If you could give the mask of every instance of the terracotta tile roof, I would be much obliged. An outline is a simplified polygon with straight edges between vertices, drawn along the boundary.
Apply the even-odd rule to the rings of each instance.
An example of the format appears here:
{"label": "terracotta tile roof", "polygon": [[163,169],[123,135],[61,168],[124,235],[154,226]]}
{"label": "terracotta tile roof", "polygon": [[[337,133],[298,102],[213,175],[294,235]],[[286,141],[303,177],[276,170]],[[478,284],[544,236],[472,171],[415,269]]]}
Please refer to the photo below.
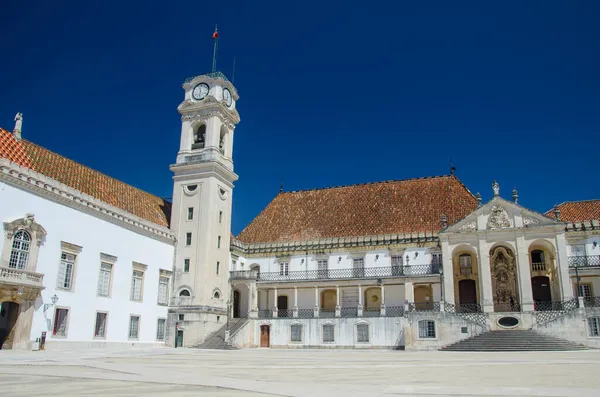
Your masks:
{"label": "terracotta tile roof", "polygon": [[279,193],[271,202],[236,238],[245,243],[299,241],[322,238],[363,236],[383,234],[430,232],[438,232],[441,228],[441,218],[444,213],[447,217],[449,225],[466,216],[477,207],[476,199],[471,193],[454,175],[365,184],[294,192]]}
{"label": "terracotta tile roof", "polygon": [[[578,222],[594,220],[600,220],[600,199],[595,200],[590,200],[566,202],[563,203],[558,206],[560,213],[561,222]],[[554,210],[553,208],[545,213],[545,215],[555,219]]]}
{"label": "terracotta tile roof", "polygon": [[81,192],[89,195],[132,214],[161,226],[168,227],[171,207],[171,203],[162,199],[62,156],[26,140],[16,140],[11,132],[0,129],[0,156],[42,174]]}

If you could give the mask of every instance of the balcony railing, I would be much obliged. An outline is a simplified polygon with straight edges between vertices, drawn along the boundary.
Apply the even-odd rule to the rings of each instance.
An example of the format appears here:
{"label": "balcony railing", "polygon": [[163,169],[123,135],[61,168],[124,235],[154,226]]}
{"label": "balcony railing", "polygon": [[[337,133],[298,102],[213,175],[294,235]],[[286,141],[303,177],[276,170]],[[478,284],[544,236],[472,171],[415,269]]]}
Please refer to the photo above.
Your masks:
{"label": "balcony railing", "polygon": [[[344,318],[371,317],[400,317],[404,316],[404,306],[387,306],[384,315],[379,308],[375,309],[363,309],[360,317],[358,307],[344,307],[340,308],[339,317]],[[297,309],[297,318],[301,319],[322,318],[336,318],[336,311],[332,309],[320,309],[318,312],[318,316],[315,317],[314,309]],[[279,308],[277,318],[273,317],[273,310],[259,310],[258,314],[258,318],[263,319],[289,319],[293,318],[293,310],[287,309],[283,311]],[[431,310],[435,309],[439,311],[440,307],[436,301],[435,305],[431,305]]]}
{"label": "balcony railing", "polygon": [[6,283],[18,285],[22,285],[43,288],[43,279],[44,275],[40,273],[33,272],[20,269],[5,267],[0,267],[0,283]]}
{"label": "balcony railing", "polygon": [[572,256],[568,258],[569,267],[572,268],[600,267],[600,255],[595,255],[593,256]]}
{"label": "balcony railing", "polygon": [[254,280],[261,282],[280,281],[328,280],[376,278],[395,277],[409,277],[439,274],[440,264],[426,264],[422,265],[396,266],[365,268],[354,268],[338,269],[279,272],[260,272],[255,270],[243,271],[230,271],[230,279],[235,280],[245,279]]}
{"label": "balcony railing", "polygon": [[472,274],[472,267],[470,266],[468,267],[460,267],[460,274],[466,276],[468,276]]}
{"label": "balcony railing", "polygon": [[585,297],[584,299],[584,303],[585,307],[600,307],[600,297]]}
{"label": "balcony railing", "polygon": [[532,265],[532,270],[535,271],[546,271],[546,263],[544,262],[533,262]]}

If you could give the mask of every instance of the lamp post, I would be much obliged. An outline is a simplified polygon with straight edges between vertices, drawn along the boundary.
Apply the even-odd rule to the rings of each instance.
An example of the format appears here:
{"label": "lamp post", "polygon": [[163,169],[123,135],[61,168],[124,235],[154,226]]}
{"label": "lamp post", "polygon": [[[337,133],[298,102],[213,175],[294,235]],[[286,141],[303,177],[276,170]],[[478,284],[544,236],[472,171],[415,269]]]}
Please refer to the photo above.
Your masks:
{"label": "lamp post", "polygon": [[51,304],[44,304],[44,306],[43,311],[46,312],[48,308],[49,308],[55,305],[59,299],[57,295],[55,293],[51,298]]}

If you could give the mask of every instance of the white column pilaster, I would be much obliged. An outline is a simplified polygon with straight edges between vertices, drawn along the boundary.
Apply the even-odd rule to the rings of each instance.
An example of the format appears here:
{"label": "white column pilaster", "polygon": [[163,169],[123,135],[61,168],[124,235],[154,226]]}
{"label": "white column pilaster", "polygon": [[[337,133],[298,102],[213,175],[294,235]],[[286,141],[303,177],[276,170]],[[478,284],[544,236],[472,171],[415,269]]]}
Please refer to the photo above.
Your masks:
{"label": "white column pilaster", "polygon": [[251,318],[257,318],[258,316],[258,293],[256,283],[253,282],[248,285],[249,293],[249,298],[248,317]]}
{"label": "white column pilaster", "polygon": [[386,312],[385,299],[385,287],[383,283],[381,285],[381,301],[380,312],[380,316],[385,316]]}
{"label": "white column pilaster", "polygon": [[480,236],[478,243],[478,258],[480,285],[481,296],[480,297],[482,308],[484,312],[493,312],[494,308],[491,277],[491,271],[489,259],[489,252],[487,244],[484,237]]}
{"label": "white column pilaster", "polygon": [[294,302],[293,313],[293,317],[296,318],[298,317],[298,289],[295,285],[294,290]]}
{"label": "white column pilaster", "polygon": [[521,305],[521,311],[526,312],[534,311],[533,297],[532,296],[531,273],[531,269],[529,261],[529,256],[524,236],[522,235],[516,237],[517,255],[517,266],[519,278],[520,299]]}
{"label": "white column pilaster", "polygon": [[273,317],[276,318],[278,317],[278,302],[277,304],[278,298],[278,291],[276,286],[274,289],[274,300],[273,313]]}
{"label": "white column pilaster", "polygon": [[406,281],[404,287],[405,285],[405,311],[409,311],[409,305],[414,302],[414,286],[412,281]]}
{"label": "white column pilaster", "polygon": [[362,317],[363,313],[363,300],[362,287],[359,283],[358,288],[358,302],[357,313],[358,317]]}
{"label": "white column pilaster", "polygon": [[336,300],[335,315],[336,317],[340,317],[341,316],[340,297],[340,289],[339,285],[336,285]]}
{"label": "white column pilaster", "polygon": [[444,292],[443,300],[451,304],[455,304],[454,277],[453,269],[452,256],[449,245],[447,240],[442,242],[442,253],[443,269],[442,280]]}
{"label": "white column pilaster", "polygon": [[319,310],[320,306],[319,301],[319,290],[317,286],[315,286],[315,302],[314,313],[314,317],[318,318],[319,316]]}
{"label": "white column pilaster", "polygon": [[562,300],[568,300],[578,295],[578,292],[573,290],[573,286],[570,277],[569,268],[566,245],[567,244],[564,232],[556,235],[556,245],[557,251],[556,260],[556,264],[560,280],[561,292]]}

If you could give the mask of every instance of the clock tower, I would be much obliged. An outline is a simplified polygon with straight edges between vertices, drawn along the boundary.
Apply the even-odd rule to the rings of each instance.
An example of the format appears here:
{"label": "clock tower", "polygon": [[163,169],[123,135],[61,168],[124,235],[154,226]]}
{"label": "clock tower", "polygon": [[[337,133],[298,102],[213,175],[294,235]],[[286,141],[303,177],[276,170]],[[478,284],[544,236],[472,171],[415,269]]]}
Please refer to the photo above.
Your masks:
{"label": "clock tower", "polygon": [[185,96],[178,108],[182,121],[180,145],[175,164],[170,167],[174,174],[174,185],[171,218],[171,228],[176,236],[175,251],[175,268],[169,320],[170,339],[173,345],[192,346],[200,344],[213,332],[225,325],[227,313],[227,302],[230,296],[229,277],[231,212],[233,183],[239,178],[233,171],[232,157],[234,128],[240,120],[236,109],[237,91],[231,82],[219,71],[186,79],[183,85]]}

